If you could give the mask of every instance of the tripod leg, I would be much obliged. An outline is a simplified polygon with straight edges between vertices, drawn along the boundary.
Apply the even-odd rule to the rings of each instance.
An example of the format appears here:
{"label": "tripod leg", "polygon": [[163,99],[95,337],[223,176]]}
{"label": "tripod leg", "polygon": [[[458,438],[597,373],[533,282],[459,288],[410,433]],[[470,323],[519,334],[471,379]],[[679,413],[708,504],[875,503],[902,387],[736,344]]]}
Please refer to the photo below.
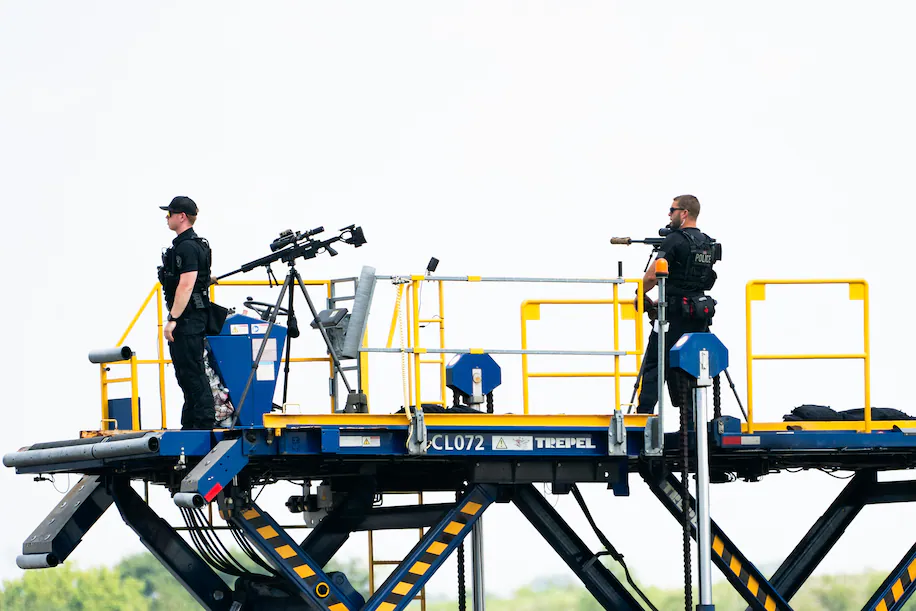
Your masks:
{"label": "tripod leg", "polygon": [[631,413],[639,390],[640,384],[642,380],[645,367],[645,354],[640,363],[640,368],[634,384],[633,390],[627,412],[627,415]]}
{"label": "tripod leg", "polygon": [[[234,427],[240,415],[243,405],[255,376],[272,330],[275,324],[278,313],[284,297],[292,282],[292,275],[288,274],[281,289],[280,295],[274,308],[269,318],[269,323],[260,346],[257,356],[254,361],[239,402],[235,407],[235,412],[230,428]],[[285,395],[285,386],[284,388],[284,397]]]}
{"label": "tripod leg", "polygon": [[289,331],[286,344],[283,391],[283,404],[285,405],[287,401],[288,381],[290,367],[291,345],[291,341],[294,336],[292,329],[295,319],[294,306],[293,301],[294,291],[290,289],[289,294],[287,313]]}
{"label": "tripod leg", "polygon": [[734,383],[733,382],[727,368],[724,371],[727,379],[735,397],[739,407],[746,421],[748,420],[748,416],[742,404]]}
{"label": "tripod leg", "polygon": [[[353,391],[344,373],[341,369],[339,359],[333,347],[327,332],[322,325],[318,324],[318,328],[324,340],[333,363],[336,373],[340,375],[348,393]],[[301,277],[295,268],[291,268],[291,272],[295,277],[306,300],[312,314],[313,320],[318,321],[318,314],[308,293]]]}

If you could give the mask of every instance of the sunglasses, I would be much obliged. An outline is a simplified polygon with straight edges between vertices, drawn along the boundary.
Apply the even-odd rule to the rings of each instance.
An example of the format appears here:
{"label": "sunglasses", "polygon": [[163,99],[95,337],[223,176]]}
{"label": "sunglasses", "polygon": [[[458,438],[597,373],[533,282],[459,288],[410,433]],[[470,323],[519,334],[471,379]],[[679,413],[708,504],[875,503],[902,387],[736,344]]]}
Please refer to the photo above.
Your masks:
{"label": "sunglasses", "polygon": [[167,211],[167,218],[171,218],[173,216],[180,214],[182,214],[182,212],[179,212]]}
{"label": "sunglasses", "polygon": [[669,209],[669,215],[672,214],[677,211],[687,211],[686,209],[671,207]]}

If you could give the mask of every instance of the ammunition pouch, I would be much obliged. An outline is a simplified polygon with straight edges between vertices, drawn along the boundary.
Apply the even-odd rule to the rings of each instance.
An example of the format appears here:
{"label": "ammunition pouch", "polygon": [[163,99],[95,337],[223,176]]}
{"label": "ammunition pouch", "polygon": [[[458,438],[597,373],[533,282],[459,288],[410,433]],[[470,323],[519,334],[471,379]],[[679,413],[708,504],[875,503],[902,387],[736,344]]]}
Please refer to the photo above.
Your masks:
{"label": "ammunition pouch", "polygon": [[678,308],[683,319],[694,321],[711,321],[715,313],[716,300],[706,295],[700,295],[696,296],[684,296],[675,298],[675,302],[674,306]]}

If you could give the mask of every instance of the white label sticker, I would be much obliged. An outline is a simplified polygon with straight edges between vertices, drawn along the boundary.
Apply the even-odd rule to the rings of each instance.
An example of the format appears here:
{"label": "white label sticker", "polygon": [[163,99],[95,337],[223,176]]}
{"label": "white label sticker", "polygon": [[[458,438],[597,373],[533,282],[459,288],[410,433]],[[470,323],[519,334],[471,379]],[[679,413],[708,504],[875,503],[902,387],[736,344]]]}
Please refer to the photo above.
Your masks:
{"label": "white label sticker", "polygon": [[[261,363],[277,361],[277,343],[275,338],[268,338],[264,351],[261,357]],[[252,339],[252,360],[257,359],[258,353],[263,339],[257,338]]]}
{"label": "white label sticker", "polygon": [[268,323],[252,323],[251,326],[251,334],[256,335],[261,334],[261,335],[265,334],[269,325]]}
{"label": "white label sticker", "polygon": [[596,447],[590,437],[580,437],[576,438],[568,437],[537,437],[535,441],[537,449],[595,449]]}
{"label": "white label sticker", "polygon": [[262,362],[258,366],[256,376],[257,381],[270,381],[275,379],[274,367],[275,363],[273,362]]}
{"label": "white label sticker", "polygon": [[340,436],[340,447],[380,447],[380,436],[367,436],[345,435]]}
{"label": "white label sticker", "polygon": [[229,326],[231,335],[247,335],[249,332],[249,324],[233,324]]}
{"label": "white label sticker", "polygon": [[493,450],[518,451],[531,451],[533,447],[533,437],[529,436],[493,436],[491,440]]}

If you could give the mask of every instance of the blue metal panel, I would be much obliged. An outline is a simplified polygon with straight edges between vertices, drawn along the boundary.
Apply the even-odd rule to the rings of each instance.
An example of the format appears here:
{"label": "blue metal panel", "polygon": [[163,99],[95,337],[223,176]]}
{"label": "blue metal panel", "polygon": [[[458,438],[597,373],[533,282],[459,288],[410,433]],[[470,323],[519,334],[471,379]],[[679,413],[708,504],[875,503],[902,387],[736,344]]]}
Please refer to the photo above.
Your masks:
{"label": "blue metal panel", "polygon": [[713,378],[728,367],[728,350],[713,333],[689,333],[683,335],[670,350],[670,366],[676,368],[680,368],[696,378],[700,377],[699,357],[701,350],[707,350],[709,357],[709,376]]}
{"label": "blue metal panel", "polygon": [[316,428],[306,430],[287,430],[274,442],[278,444],[278,453],[281,455],[293,455],[316,454],[320,453],[320,430]]}
{"label": "blue metal panel", "polygon": [[[220,335],[208,337],[208,342],[216,363],[216,367],[228,389],[233,404],[237,407],[251,372],[260,341],[264,336],[268,323],[261,320],[239,315],[234,315],[228,318]],[[269,338],[275,340],[275,350],[271,351],[273,356],[264,356],[242,406],[237,426],[261,426],[263,414],[271,410],[287,330],[284,326],[274,325]]]}
{"label": "blue metal panel", "polygon": [[203,430],[189,430],[187,431],[166,431],[160,434],[159,439],[160,444],[158,454],[160,456],[179,456],[183,454],[190,457],[206,455],[213,447],[214,436],[211,432]]}
{"label": "blue metal panel", "polygon": [[[116,420],[116,423],[105,423],[106,430],[116,430],[126,431],[133,430],[132,409],[132,400],[129,398],[108,399],[108,418]],[[140,416],[140,403],[138,398],[138,419]],[[136,426],[139,430],[139,421]]]}
{"label": "blue metal panel", "polygon": [[878,450],[888,448],[916,448],[916,436],[908,435],[898,431],[874,431],[870,433],[851,431],[762,431],[751,434],[732,434],[728,433],[717,436],[718,445],[724,450],[786,449],[795,450],[837,450],[841,449]]}
{"label": "blue metal panel", "polygon": [[188,493],[198,493],[208,502],[212,501],[216,496],[248,463],[248,457],[242,453],[243,442],[241,438],[232,440],[223,440],[181,481],[180,491]]}
{"label": "blue metal panel", "polygon": [[494,359],[488,354],[460,354],[451,360],[446,368],[446,385],[453,390],[459,391],[469,395],[473,395],[473,384],[472,373],[475,368],[481,370],[481,394],[485,395],[489,393],[501,384],[501,369]]}

